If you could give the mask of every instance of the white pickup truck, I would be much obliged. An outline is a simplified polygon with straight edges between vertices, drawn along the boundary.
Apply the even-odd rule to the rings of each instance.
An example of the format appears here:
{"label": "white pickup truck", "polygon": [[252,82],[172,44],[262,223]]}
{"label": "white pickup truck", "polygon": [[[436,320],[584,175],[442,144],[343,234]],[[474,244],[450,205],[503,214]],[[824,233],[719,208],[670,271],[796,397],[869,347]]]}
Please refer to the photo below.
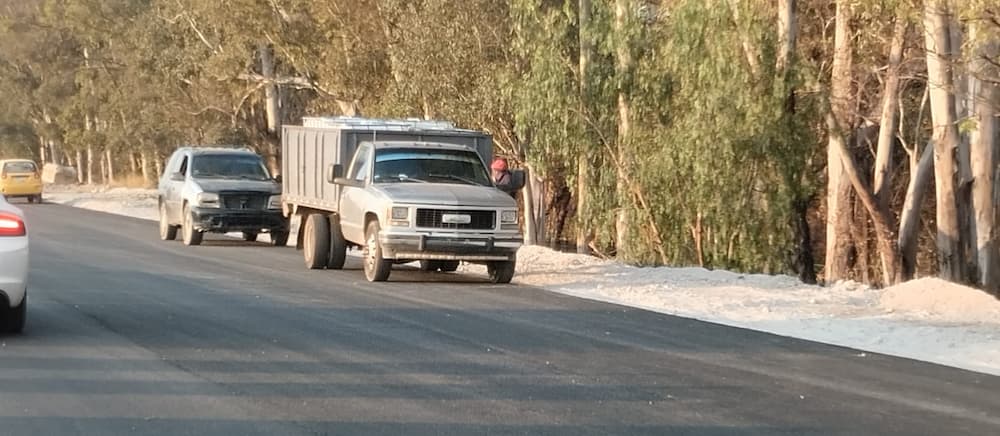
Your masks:
{"label": "white pickup truck", "polygon": [[[303,126],[285,126],[283,134],[282,202],[285,216],[299,216],[301,221],[297,247],[303,250],[307,268],[342,269],[349,246],[362,249],[365,276],[370,281],[387,281],[394,264],[419,261],[423,270],[455,271],[461,261],[486,264],[492,283],[509,283],[514,275],[517,251],[522,244],[516,201],[512,196],[494,186],[485,163],[493,157],[490,137],[481,132],[457,129],[448,123],[404,120],[378,120],[340,117],[336,118],[306,118]],[[524,186],[524,174],[515,171],[512,178],[514,191]]]}

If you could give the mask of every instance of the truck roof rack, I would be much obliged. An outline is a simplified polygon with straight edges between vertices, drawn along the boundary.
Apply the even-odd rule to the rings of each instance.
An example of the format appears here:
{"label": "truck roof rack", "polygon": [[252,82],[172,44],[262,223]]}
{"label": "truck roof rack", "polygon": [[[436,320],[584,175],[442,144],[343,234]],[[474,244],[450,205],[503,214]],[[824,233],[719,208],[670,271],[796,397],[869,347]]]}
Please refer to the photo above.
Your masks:
{"label": "truck roof rack", "polygon": [[436,120],[425,120],[413,118],[405,119],[385,119],[342,116],[334,117],[303,117],[302,123],[304,127],[330,128],[346,130],[400,131],[465,131],[472,132],[471,130],[459,129],[452,122]]}

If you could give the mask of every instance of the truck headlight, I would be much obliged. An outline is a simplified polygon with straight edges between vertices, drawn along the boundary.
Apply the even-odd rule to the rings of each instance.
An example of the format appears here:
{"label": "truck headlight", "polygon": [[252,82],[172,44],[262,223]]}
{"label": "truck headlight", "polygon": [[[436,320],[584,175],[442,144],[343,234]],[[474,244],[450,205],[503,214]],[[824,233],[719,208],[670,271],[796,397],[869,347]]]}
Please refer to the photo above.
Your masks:
{"label": "truck headlight", "polygon": [[220,202],[219,195],[215,193],[207,193],[203,192],[198,194],[195,198],[195,202],[197,206],[207,208],[220,208]]}
{"label": "truck headlight", "polygon": [[270,195],[268,203],[268,209],[274,210],[281,209],[282,205],[281,201],[282,197],[281,195]]}
{"label": "truck headlight", "polygon": [[409,216],[409,209],[406,207],[391,207],[391,220],[407,220]]}
{"label": "truck headlight", "polygon": [[518,215],[516,210],[503,210],[501,213],[501,224],[518,224]]}

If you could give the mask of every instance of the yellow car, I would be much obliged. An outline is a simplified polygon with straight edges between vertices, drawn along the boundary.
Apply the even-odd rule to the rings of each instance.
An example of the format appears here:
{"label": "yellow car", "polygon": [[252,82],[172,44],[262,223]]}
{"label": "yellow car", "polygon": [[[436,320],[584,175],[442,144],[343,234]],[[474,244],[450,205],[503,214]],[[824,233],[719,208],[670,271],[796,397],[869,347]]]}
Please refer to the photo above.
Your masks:
{"label": "yellow car", "polygon": [[14,198],[18,197],[27,198],[29,202],[41,202],[43,186],[40,172],[37,165],[33,161],[24,159],[13,159],[9,160],[0,160],[0,194],[7,198]]}

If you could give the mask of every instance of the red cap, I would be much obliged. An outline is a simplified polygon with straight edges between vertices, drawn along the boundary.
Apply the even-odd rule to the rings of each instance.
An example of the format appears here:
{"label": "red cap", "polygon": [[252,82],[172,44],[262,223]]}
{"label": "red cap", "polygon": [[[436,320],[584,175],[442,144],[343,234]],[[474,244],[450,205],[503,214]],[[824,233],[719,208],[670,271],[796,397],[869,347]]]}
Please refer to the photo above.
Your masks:
{"label": "red cap", "polygon": [[507,162],[505,159],[501,158],[495,158],[491,166],[491,169],[499,171],[503,171],[507,170]]}

